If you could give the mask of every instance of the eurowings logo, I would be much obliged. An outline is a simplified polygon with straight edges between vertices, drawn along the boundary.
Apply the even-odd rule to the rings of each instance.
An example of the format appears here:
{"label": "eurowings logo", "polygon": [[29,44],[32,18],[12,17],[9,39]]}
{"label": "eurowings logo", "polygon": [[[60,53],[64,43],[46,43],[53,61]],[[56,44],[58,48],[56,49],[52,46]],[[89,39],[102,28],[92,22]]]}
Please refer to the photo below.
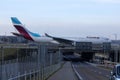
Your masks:
{"label": "eurowings logo", "polygon": [[33,38],[36,37],[40,37],[40,35],[36,33],[31,32],[24,27],[24,25],[22,25],[22,23],[15,17],[11,17],[12,22],[14,26],[19,32],[22,36],[23,35],[24,38],[34,41]]}

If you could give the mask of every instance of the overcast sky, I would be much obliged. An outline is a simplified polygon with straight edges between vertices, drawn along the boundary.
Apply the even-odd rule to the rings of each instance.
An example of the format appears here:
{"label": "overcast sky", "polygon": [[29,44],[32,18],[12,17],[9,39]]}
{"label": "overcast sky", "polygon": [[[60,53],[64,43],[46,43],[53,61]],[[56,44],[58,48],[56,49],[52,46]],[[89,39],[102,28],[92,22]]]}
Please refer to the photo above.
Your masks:
{"label": "overcast sky", "polygon": [[31,31],[36,32],[42,34],[46,33],[50,34],[54,36],[67,37],[77,37],[96,36],[101,36],[110,38],[114,39],[116,34],[117,35],[119,40],[120,38],[120,0],[1,0],[0,3],[0,35],[11,35],[10,31],[11,32],[14,32],[15,30],[13,26],[12,25],[10,18],[11,16],[19,18],[22,23],[26,25],[26,29],[27,28]]}

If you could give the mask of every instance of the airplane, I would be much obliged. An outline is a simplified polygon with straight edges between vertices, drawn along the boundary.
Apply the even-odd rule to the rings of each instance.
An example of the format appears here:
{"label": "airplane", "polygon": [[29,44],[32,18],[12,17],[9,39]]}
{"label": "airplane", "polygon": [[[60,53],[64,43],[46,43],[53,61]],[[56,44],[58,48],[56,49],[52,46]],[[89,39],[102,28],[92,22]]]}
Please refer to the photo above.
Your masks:
{"label": "airplane", "polygon": [[30,31],[26,28],[25,29],[25,25],[24,25],[15,17],[11,17],[12,22],[14,27],[16,28],[19,33],[13,32],[11,33],[14,35],[24,37],[25,39],[37,42],[49,42],[47,43],[51,42],[49,43],[62,44],[75,45],[75,42],[85,42],[100,43],[106,42],[110,42],[112,41],[107,38],[99,37],[94,37],[80,38],[63,38],[51,36],[46,33],[45,32],[45,36],[39,35],[41,34],[34,33]]}
{"label": "airplane", "polygon": [[12,33],[13,35],[18,36],[24,37],[25,39],[37,42],[46,42],[50,43],[48,42],[58,44],[62,43],[67,44],[71,44],[74,42],[71,40],[69,40],[61,38],[51,36],[46,33],[45,32],[45,36],[39,35],[41,34],[34,33],[30,31],[26,28],[25,29],[25,25],[24,25],[15,17],[11,17],[12,22],[14,27],[16,28],[19,33],[13,32]]}

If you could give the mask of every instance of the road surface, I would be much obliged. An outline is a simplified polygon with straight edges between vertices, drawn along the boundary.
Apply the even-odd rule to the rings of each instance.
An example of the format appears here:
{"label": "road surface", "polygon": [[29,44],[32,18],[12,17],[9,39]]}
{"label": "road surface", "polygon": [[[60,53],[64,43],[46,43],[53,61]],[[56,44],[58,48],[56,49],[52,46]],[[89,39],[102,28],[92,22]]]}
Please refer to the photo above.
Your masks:
{"label": "road surface", "polygon": [[105,69],[98,67],[94,65],[89,64],[84,62],[82,63],[83,62],[79,62],[77,63],[73,63],[74,68],[78,73],[82,80],[109,80],[110,72],[110,70]]}

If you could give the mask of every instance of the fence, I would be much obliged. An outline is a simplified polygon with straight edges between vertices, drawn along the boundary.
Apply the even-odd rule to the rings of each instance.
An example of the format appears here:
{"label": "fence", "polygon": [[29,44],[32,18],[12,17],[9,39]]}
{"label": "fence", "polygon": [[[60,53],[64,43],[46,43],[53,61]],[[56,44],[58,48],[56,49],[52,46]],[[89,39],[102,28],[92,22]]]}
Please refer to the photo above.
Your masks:
{"label": "fence", "polygon": [[[24,49],[26,48],[19,48],[19,47],[12,49],[12,47],[7,48],[1,47],[0,52],[0,80],[44,80],[54,72],[61,67],[61,54],[60,50],[54,51],[56,52],[49,51],[46,45],[40,45],[36,48],[29,48],[31,47]],[[9,59],[10,56],[12,54],[12,59]],[[13,55],[12,53],[16,53],[14,55],[13,57]],[[7,56],[9,55],[9,57],[5,57]],[[11,52],[11,50],[12,50],[14,51]],[[8,54],[10,53],[10,55]]]}

